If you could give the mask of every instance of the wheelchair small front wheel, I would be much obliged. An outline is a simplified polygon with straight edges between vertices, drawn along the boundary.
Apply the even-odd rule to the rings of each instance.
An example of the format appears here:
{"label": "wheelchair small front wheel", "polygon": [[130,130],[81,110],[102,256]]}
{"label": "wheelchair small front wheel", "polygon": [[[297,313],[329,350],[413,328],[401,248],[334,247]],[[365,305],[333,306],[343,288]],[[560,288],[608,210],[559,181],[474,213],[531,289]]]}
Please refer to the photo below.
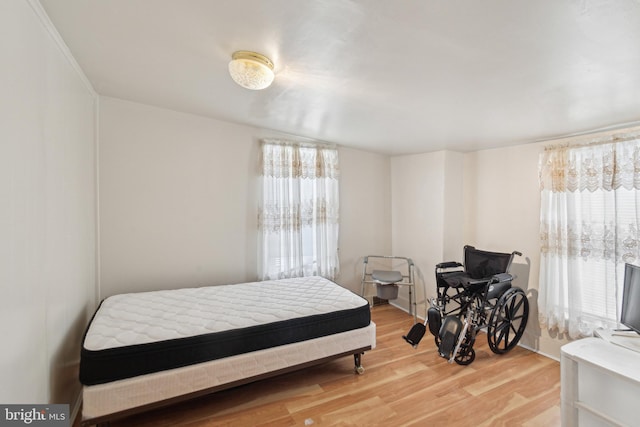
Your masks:
{"label": "wheelchair small front wheel", "polygon": [[489,347],[495,354],[503,354],[509,351],[517,345],[523,334],[527,324],[529,312],[529,304],[525,293],[519,287],[513,287],[506,291],[499,299],[491,313],[487,327],[487,334]]}
{"label": "wheelchair small front wheel", "polygon": [[462,348],[454,359],[455,362],[459,365],[463,365],[463,366],[471,364],[475,359],[475,350],[472,348],[468,348],[463,351]]}

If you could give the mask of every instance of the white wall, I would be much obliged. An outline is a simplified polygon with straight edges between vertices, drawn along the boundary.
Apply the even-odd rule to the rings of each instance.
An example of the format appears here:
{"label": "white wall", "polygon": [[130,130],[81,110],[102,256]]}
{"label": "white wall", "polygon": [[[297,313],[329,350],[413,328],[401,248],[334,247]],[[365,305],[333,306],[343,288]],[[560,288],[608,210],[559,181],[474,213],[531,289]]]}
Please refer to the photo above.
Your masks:
{"label": "white wall", "polygon": [[[455,154],[440,151],[432,153],[392,157],[391,162],[391,198],[393,255],[412,258],[416,267],[416,290],[418,302],[430,297],[435,296],[435,286],[433,274],[434,265],[445,260],[451,246],[456,246],[458,231],[451,231],[451,241],[447,241],[450,224],[454,223],[458,211],[452,211],[452,218],[446,218],[447,207],[455,197],[454,194],[462,191],[461,179],[455,173],[455,161],[462,161]],[[399,297],[394,303],[404,308],[409,309],[407,288],[402,288]],[[418,306],[418,314],[424,317],[425,305]],[[446,166],[452,164],[452,172],[448,172]]]}
{"label": "white wall", "polygon": [[391,165],[389,156],[371,153],[353,149],[339,148],[339,157],[341,170],[340,183],[340,224],[339,253],[341,272],[336,282],[356,292],[360,293],[364,256],[391,254],[391,190],[390,169]]}
{"label": "white wall", "polygon": [[252,128],[101,96],[100,117],[100,166],[101,298],[118,293],[251,281],[256,279],[257,217],[257,176],[258,146],[256,132]]}
{"label": "white wall", "polygon": [[465,165],[465,155],[461,153],[446,151],[444,162],[444,176],[445,178],[443,200],[443,225],[442,258],[439,262],[444,261],[461,260],[464,245],[468,243],[468,230],[465,219],[468,216],[473,216],[474,212],[469,210],[465,197],[464,184],[464,177],[467,173],[468,169]]}
{"label": "white wall", "polygon": [[37,2],[0,1],[0,52],[0,83],[2,90],[0,101],[0,290],[0,334],[3,344],[0,353],[0,403],[70,403],[72,411],[80,390],[77,374],[81,339],[90,313],[94,310],[96,281],[95,107],[96,97],[63,45]]}
{"label": "white wall", "polygon": [[[101,298],[117,293],[252,281],[257,279],[257,217],[258,207],[259,139],[276,136],[291,137],[268,131],[111,98],[102,97],[100,107],[100,168]],[[341,230],[340,253],[342,270],[338,282],[353,290],[358,290],[361,259],[369,251],[388,250],[390,241],[389,218],[389,157],[341,148]],[[378,200],[379,206],[373,207],[372,200]]]}

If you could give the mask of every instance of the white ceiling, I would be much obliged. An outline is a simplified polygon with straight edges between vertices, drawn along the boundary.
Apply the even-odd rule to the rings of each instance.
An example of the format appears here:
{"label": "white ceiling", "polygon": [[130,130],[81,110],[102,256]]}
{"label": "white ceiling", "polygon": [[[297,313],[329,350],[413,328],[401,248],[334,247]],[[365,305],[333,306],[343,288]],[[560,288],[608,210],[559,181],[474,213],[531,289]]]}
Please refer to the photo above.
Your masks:
{"label": "white ceiling", "polygon": [[[465,151],[530,142],[640,122],[640,0],[128,0],[39,0],[98,93],[114,97],[336,143],[345,146],[391,154],[416,153],[445,149]],[[227,66],[234,50],[255,50],[275,61],[276,82],[265,91],[250,91],[237,86],[228,75]]]}

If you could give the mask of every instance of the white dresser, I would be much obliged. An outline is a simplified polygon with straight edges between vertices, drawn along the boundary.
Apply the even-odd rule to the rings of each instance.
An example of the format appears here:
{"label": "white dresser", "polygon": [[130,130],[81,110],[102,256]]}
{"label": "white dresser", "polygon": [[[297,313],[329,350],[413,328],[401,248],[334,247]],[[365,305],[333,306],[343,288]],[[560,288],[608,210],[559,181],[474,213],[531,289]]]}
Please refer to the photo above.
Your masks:
{"label": "white dresser", "polygon": [[[640,426],[640,353],[620,346],[601,338],[585,338],[563,346],[561,350],[561,391],[562,425],[566,427],[613,426]],[[640,344],[640,338],[636,338]]]}

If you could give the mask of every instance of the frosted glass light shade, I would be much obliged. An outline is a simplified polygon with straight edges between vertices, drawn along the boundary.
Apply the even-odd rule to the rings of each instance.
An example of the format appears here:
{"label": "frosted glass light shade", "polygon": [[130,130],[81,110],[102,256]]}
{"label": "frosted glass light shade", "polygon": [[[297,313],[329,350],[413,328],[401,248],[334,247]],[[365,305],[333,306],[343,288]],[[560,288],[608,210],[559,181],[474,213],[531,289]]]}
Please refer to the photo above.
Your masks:
{"label": "frosted glass light shade", "polygon": [[257,90],[264,89],[271,85],[275,76],[273,71],[274,65],[270,59],[258,53],[245,51],[238,51],[233,54],[231,62],[229,64],[229,72],[233,80],[242,87],[253,90]]}

